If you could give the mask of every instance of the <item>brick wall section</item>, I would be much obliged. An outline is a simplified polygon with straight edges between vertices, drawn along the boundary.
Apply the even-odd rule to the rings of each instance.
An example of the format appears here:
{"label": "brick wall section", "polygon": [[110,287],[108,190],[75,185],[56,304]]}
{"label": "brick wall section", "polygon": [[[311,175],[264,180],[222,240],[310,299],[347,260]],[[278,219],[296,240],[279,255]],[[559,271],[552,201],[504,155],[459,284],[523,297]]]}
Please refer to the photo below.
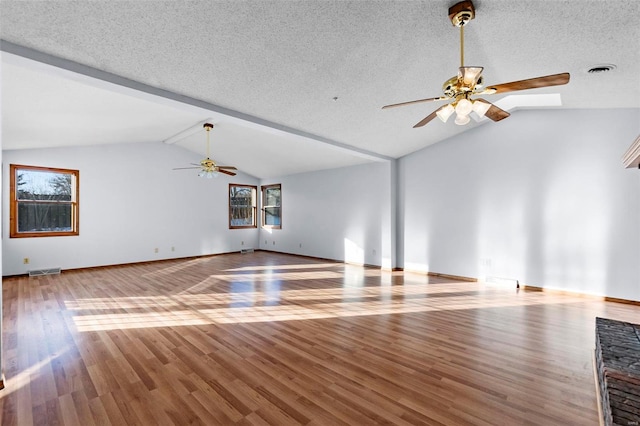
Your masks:
{"label": "brick wall section", "polygon": [[596,364],[604,421],[605,425],[640,426],[640,325],[602,318],[596,318]]}

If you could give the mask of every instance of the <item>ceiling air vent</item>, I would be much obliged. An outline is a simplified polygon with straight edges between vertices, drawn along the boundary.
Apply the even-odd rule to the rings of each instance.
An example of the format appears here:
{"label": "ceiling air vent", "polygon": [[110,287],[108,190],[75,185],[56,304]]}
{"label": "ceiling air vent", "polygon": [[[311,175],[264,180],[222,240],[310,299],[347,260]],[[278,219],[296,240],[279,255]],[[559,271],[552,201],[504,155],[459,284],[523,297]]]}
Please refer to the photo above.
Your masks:
{"label": "ceiling air vent", "polygon": [[587,73],[594,74],[605,73],[613,70],[617,67],[616,66],[612,64],[601,64],[588,69]]}

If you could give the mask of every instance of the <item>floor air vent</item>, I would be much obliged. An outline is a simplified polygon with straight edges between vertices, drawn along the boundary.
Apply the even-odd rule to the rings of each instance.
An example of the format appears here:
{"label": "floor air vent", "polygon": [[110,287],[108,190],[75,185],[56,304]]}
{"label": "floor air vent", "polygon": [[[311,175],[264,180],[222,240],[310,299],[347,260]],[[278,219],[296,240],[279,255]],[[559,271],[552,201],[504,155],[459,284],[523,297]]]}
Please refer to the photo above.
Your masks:
{"label": "floor air vent", "polygon": [[241,249],[240,253],[243,254],[249,253],[253,253],[254,251],[254,249],[252,248],[244,248],[246,249]]}
{"label": "floor air vent", "polygon": [[34,270],[30,270],[29,272],[29,276],[38,276],[49,275],[60,274],[61,270],[60,266],[55,268],[42,269]]}

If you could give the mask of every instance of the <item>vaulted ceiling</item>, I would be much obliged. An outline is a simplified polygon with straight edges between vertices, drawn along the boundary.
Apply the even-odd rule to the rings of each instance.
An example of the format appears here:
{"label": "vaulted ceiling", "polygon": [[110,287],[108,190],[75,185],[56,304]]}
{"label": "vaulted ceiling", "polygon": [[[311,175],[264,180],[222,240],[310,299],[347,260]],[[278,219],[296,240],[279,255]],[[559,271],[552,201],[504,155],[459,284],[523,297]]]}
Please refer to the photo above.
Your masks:
{"label": "vaulted ceiling", "polygon": [[[162,141],[209,118],[216,126],[212,132],[212,155],[221,162],[229,163],[258,178],[398,158],[479,125],[501,126],[488,120],[461,126],[436,120],[417,130],[411,127],[443,103],[424,103],[382,111],[381,105],[441,95],[441,84],[456,73],[460,62],[459,30],[450,23],[446,13],[455,0],[417,1],[234,1],[155,2],[151,1],[96,2],[1,1],[0,6],[0,35],[2,42],[2,149],[15,149],[84,144]],[[583,1],[507,0],[475,0],[476,18],[465,28],[465,64],[483,66],[485,82],[495,84],[563,72],[572,74],[569,85],[518,92],[511,96],[495,95],[489,99],[516,114],[540,101],[552,108],[640,108],[640,3],[636,0]],[[203,155],[205,150],[203,131],[174,143]],[[616,69],[605,73],[588,73],[589,68],[605,64],[614,64]],[[552,95],[559,95],[561,107],[543,97],[536,99],[513,95]]]}

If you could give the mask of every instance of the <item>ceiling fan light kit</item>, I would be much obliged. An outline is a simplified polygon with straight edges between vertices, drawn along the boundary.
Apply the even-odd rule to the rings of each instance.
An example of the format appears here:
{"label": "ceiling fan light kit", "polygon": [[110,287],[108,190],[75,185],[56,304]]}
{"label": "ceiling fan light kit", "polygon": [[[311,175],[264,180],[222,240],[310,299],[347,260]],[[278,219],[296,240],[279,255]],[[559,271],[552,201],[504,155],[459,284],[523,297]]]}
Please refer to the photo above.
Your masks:
{"label": "ceiling fan light kit", "polygon": [[218,177],[219,173],[217,171],[211,170],[205,171],[203,168],[198,174],[199,177],[205,177],[210,179],[216,177]]}
{"label": "ceiling fan light kit", "polygon": [[497,106],[483,99],[474,99],[470,96],[481,95],[491,95],[514,91],[568,84],[570,77],[569,73],[556,74],[484,87],[484,80],[482,75],[483,67],[464,65],[464,27],[475,18],[475,9],[471,0],[466,0],[458,3],[449,8],[448,15],[453,26],[460,28],[460,65],[457,75],[444,82],[442,90],[444,96],[423,99],[387,105],[381,107],[384,109],[426,102],[448,100],[452,102],[438,109],[413,126],[415,128],[424,126],[437,116],[445,124],[454,111],[456,113],[455,124],[464,125],[470,122],[470,115],[473,111],[479,118],[486,117],[496,122],[508,117],[510,114]]}
{"label": "ceiling fan light kit", "polygon": [[484,117],[486,113],[489,109],[491,107],[491,103],[485,102],[481,100],[477,100],[473,102],[473,111],[481,117]]}
{"label": "ceiling fan light kit", "polygon": [[449,117],[455,112],[455,107],[451,104],[447,104],[447,105],[439,109],[436,113],[438,117],[442,122],[446,123]]}

